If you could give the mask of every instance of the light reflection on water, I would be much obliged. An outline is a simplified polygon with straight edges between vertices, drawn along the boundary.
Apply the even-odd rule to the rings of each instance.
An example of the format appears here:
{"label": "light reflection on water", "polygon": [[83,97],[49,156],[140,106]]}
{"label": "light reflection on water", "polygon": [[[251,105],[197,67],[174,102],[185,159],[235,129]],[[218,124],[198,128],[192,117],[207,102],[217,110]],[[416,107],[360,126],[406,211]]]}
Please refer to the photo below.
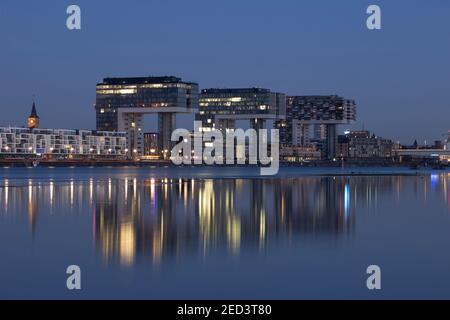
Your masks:
{"label": "light reflection on water", "polygon": [[193,256],[207,258],[218,253],[231,257],[238,257],[249,252],[261,253],[279,245],[288,247],[302,240],[338,242],[346,239],[352,242],[358,230],[358,221],[362,213],[377,214],[377,209],[387,199],[398,204],[411,200],[426,204],[431,201],[450,210],[448,185],[450,176],[447,172],[429,175],[414,176],[312,176],[266,179],[198,179],[131,176],[127,177],[112,175],[108,178],[97,179],[93,177],[78,180],[71,178],[64,180],[6,179],[0,180],[0,232],[12,221],[24,221],[33,239],[38,236],[53,236],[48,234],[40,234],[44,223],[62,217],[63,224],[69,218],[89,219],[90,233],[79,233],[80,239],[90,238],[96,255],[104,265],[130,268],[141,263],[157,266],[164,262],[183,264],[183,259]]}
{"label": "light reflection on water", "polygon": [[[79,181],[57,183],[53,181],[34,183],[30,179],[27,186],[13,185],[6,179],[0,189],[0,206],[4,215],[19,214],[26,212],[31,233],[39,232],[39,215],[63,213],[65,207],[85,207],[87,203],[90,209],[84,214],[92,214],[92,236],[98,251],[107,262],[119,261],[122,265],[132,265],[137,255],[150,257],[155,264],[167,257],[182,256],[196,250],[205,255],[214,250],[225,250],[233,255],[238,255],[242,246],[262,249],[268,243],[297,236],[320,235],[342,236],[353,232],[355,225],[355,204],[359,203],[367,207],[376,206],[381,193],[394,193],[400,202],[403,181],[410,177],[372,177],[369,181],[364,177],[309,177],[285,179],[167,179],[118,179]],[[448,205],[447,184],[450,176],[433,174],[430,180],[423,178],[415,178],[413,187],[417,196],[426,199],[430,188],[436,188]]]}

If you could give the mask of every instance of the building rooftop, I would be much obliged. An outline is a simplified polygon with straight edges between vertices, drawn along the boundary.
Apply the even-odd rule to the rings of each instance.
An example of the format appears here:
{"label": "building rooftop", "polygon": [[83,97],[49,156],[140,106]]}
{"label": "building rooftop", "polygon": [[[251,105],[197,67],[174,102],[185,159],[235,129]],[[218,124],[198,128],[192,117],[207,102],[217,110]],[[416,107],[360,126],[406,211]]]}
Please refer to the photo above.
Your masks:
{"label": "building rooftop", "polygon": [[202,88],[201,93],[266,93],[271,92],[271,90],[263,88],[251,87],[253,88],[213,88],[203,89]]}
{"label": "building rooftop", "polygon": [[316,99],[320,100],[323,99],[342,99],[342,100],[346,99],[338,95],[299,95],[291,96],[291,95],[286,98],[291,99],[311,99],[309,100]]}
{"label": "building rooftop", "polygon": [[182,79],[174,76],[158,76],[156,77],[150,76],[148,77],[122,77],[104,78],[102,83],[98,83],[101,84],[117,85],[124,84],[134,85],[137,84],[143,84],[150,83],[148,84],[171,83],[191,83],[189,82],[183,82]]}

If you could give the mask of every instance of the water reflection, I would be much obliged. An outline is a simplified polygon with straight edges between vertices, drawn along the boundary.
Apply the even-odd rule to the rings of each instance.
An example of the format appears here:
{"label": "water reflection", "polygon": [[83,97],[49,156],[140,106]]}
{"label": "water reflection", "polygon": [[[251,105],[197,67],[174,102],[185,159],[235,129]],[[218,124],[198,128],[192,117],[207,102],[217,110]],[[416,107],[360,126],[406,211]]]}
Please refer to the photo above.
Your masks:
{"label": "water reflection", "polygon": [[158,263],[165,257],[179,257],[196,250],[205,255],[216,250],[226,250],[231,254],[239,254],[242,246],[265,248],[268,241],[275,241],[282,237],[287,238],[304,233],[316,233],[339,234],[351,231],[353,219],[351,202],[348,193],[346,198],[345,191],[349,188],[348,181],[343,180],[339,183],[329,178],[308,178],[299,180],[187,180],[181,179],[143,180],[138,186],[135,181],[114,184],[112,201],[101,192],[96,192],[95,211],[95,237],[98,248],[107,260],[117,258],[124,264],[132,264],[137,254],[150,256],[154,263]]}
{"label": "water reflection", "polygon": [[332,236],[336,238],[351,234],[355,230],[356,209],[377,206],[381,197],[386,193],[400,202],[404,187],[412,188],[416,197],[426,200],[430,193],[436,193],[449,207],[447,184],[450,178],[448,174],[412,177],[402,176],[344,177],[305,177],[286,179],[216,179],[212,180],[176,179],[140,179],[134,178],[78,181],[72,180],[64,182],[59,181],[37,182],[30,180],[25,184],[20,181],[2,180],[0,190],[0,219],[13,215],[26,215],[31,234],[39,232],[39,216],[79,212],[83,218],[89,215],[93,235],[79,235],[83,237],[92,236],[95,247],[106,263],[117,262],[125,266],[131,266],[139,259],[148,260],[157,265],[166,259],[179,259],[192,254],[206,256],[215,252],[227,252],[231,255],[240,255],[244,248],[252,250],[264,250],[268,245],[302,236]]}

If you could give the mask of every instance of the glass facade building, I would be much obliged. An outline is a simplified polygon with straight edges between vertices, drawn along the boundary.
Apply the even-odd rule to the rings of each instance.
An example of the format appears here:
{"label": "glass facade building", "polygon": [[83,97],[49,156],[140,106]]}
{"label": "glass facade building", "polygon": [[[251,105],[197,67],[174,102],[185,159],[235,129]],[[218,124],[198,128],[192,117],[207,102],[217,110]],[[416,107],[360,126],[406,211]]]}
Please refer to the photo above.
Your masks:
{"label": "glass facade building", "polygon": [[268,89],[256,88],[243,88],[241,89],[205,89],[201,91],[199,102],[199,112],[196,116],[196,120],[202,122],[202,127],[208,129],[216,128],[221,129],[233,129],[236,120],[250,120],[253,126],[258,122],[263,124],[265,120],[284,118],[286,107],[286,98],[284,94],[272,92]]}
{"label": "glass facade building", "polygon": [[197,109],[198,105],[198,83],[183,82],[180,78],[174,77],[142,77],[138,78],[105,78],[102,83],[97,84],[96,91],[96,107],[97,130],[108,131],[118,131],[118,109],[123,108],[175,108],[180,107],[190,109]]}
{"label": "glass facade building", "polygon": [[170,136],[175,127],[175,114],[180,113],[196,113],[198,108],[198,84],[190,82],[184,82],[178,77],[139,77],[137,78],[105,78],[102,83],[97,84],[96,91],[96,120],[97,130],[108,131],[123,131],[127,133],[128,143],[128,148],[134,156],[142,156],[144,152],[144,141],[142,123],[143,114],[158,114],[159,149],[163,151],[171,148]]}

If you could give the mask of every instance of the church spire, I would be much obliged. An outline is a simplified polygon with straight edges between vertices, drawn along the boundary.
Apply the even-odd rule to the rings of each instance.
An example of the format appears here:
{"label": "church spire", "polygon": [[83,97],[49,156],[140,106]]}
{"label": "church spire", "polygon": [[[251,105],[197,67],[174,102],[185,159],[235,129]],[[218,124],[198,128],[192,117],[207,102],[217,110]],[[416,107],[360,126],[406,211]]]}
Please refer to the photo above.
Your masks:
{"label": "church spire", "polygon": [[37,111],[35,102],[33,99],[33,103],[31,113],[27,120],[27,125],[29,129],[32,129],[39,128],[39,116],[37,115]]}
{"label": "church spire", "polygon": [[30,117],[40,118],[39,117],[37,114],[36,105],[35,106],[35,101],[33,101],[32,109]]}

